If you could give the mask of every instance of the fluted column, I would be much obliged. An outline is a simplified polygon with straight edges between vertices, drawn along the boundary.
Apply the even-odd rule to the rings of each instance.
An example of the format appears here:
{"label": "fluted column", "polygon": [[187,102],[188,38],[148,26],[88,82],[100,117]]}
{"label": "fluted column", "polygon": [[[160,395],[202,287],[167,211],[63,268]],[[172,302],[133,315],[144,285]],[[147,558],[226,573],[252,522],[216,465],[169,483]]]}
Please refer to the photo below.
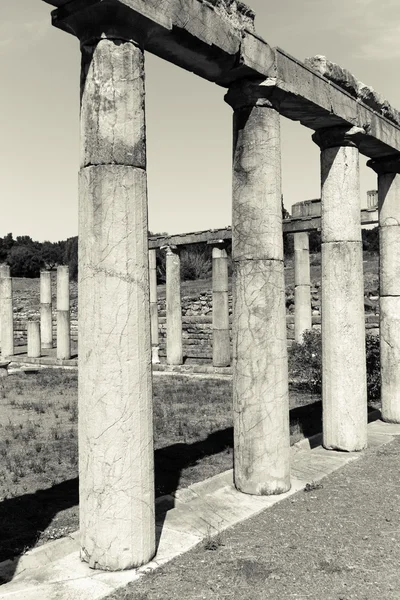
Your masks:
{"label": "fluted column", "polygon": [[225,99],[234,108],[233,127],[233,196],[232,219],[233,297],[233,400],[234,422],[234,478],[236,487],[241,491],[257,495],[279,494],[290,489],[288,376],[281,196],[281,160],[280,119],[271,90],[267,85],[245,82],[231,88]]}
{"label": "fluted column", "polygon": [[359,155],[357,144],[364,131],[358,128],[335,127],[318,130],[312,138],[321,147],[321,193],[322,289],[321,304],[322,312],[323,444],[326,448],[348,451],[359,451],[367,446],[367,404],[363,265],[360,216]]}
{"label": "fluted column", "polygon": [[13,314],[12,278],[10,277],[4,276],[0,278],[0,313],[1,335],[1,353],[2,357],[12,356],[14,353],[14,337]]}
{"label": "fluted column", "polygon": [[217,367],[225,367],[230,365],[231,359],[229,322],[228,283],[228,256],[225,242],[222,240],[213,244],[212,253],[212,291],[213,295],[212,314],[213,340],[213,365]]}
{"label": "fluted column", "polygon": [[150,304],[151,326],[152,359],[152,363],[156,364],[160,363],[159,354],[159,325],[158,314],[157,291],[157,282],[156,259],[156,250],[152,248],[149,252],[149,266],[150,288]]}
{"label": "fluted column", "polygon": [[[148,244],[144,54],[142,48],[126,38],[118,39],[118,27],[109,12],[98,31],[103,37],[82,46],[81,152],[79,231],[79,460],[81,557],[94,569],[121,570],[136,567],[148,562],[155,554],[154,470]],[[109,24],[113,39],[104,37]]]}
{"label": "fluted column", "polygon": [[53,339],[52,316],[52,300],[51,271],[41,271],[40,276],[40,318],[41,338],[42,348],[47,349],[53,348]]}
{"label": "fluted column", "polygon": [[27,328],[27,356],[30,358],[39,358],[41,355],[41,346],[40,325],[40,321],[28,321]]}
{"label": "fluted column", "polygon": [[175,246],[165,246],[166,254],[166,344],[167,364],[174,365],[179,365],[183,363],[182,332],[181,284],[180,265],[180,257],[179,248]]}
{"label": "fluted column", "polygon": [[386,422],[400,423],[400,156],[392,156],[381,159],[371,160],[367,164],[378,173],[378,193],[380,256],[380,350],[381,372],[381,406],[382,417]]}
{"label": "fluted column", "polygon": [[57,358],[62,360],[71,358],[70,322],[70,301],[69,278],[69,267],[61,264],[57,269]]}
{"label": "fluted column", "polygon": [[308,232],[298,232],[293,235],[294,241],[294,261],[295,283],[295,341],[300,344],[303,340],[304,331],[312,329],[311,294],[310,262],[309,247],[309,236]]}

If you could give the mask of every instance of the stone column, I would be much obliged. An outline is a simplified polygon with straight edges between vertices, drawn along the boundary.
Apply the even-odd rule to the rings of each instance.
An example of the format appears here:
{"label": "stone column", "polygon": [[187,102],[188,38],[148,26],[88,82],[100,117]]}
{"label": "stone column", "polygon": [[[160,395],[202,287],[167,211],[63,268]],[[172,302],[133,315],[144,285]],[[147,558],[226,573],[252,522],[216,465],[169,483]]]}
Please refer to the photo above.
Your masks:
{"label": "stone column", "polygon": [[294,241],[294,260],[295,282],[295,341],[300,344],[303,340],[304,331],[312,329],[311,294],[310,263],[309,248],[309,234],[306,232],[298,232],[293,235]]}
{"label": "stone column", "polygon": [[14,355],[14,338],[13,315],[12,279],[11,277],[0,277],[0,312],[1,334],[1,353],[2,357],[5,357]]}
{"label": "stone column", "polygon": [[380,250],[380,342],[382,419],[388,422],[400,423],[400,156],[394,156],[375,160],[371,160],[366,163],[378,173],[378,195]]}
{"label": "stone column", "polygon": [[228,256],[225,242],[221,240],[217,243],[213,243],[212,254],[212,288],[213,296],[212,315],[213,337],[213,365],[217,367],[225,367],[230,365],[231,359],[229,319],[228,286]]}
{"label": "stone column", "polygon": [[[113,39],[102,38],[82,46],[81,155],[79,225],[79,458],[81,556],[92,568],[115,570],[134,568],[146,563],[155,555],[154,467],[148,241],[146,155],[144,52],[135,42],[118,39],[113,28]],[[105,22],[98,32],[107,31]]]}
{"label": "stone column", "polygon": [[181,297],[180,255],[178,246],[167,246],[166,248],[166,344],[167,364],[174,365],[181,365],[183,361],[182,336],[182,320]]}
{"label": "stone column", "polygon": [[288,371],[281,196],[281,164],[280,119],[271,89],[266,85],[246,82],[230,89],[226,97],[227,102],[234,108],[232,251],[234,272],[233,281],[233,393],[234,427],[234,478],[236,487],[243,492],[256,495],[280,494],[290,489]]}
{"label": "stone column", "polygon": [[40,318],[41,338],[42,348],[47,349],[53,348],[52,310],[52,301],[51,278],[51,271],[41,271],[40,276]]}
{"label": "stone column", "polygon": [[321,304],[322,314],[323,438],[323,444],[326,448],[347,451],[359,451],[367,447],[367,408],[363,260],[360,219],[359,158],[357,143],[364,131],[358,128],[336,127],[318,130],[312,138],[321,147],[321,199],[322,285]]}
{"label": "stone column", "polygon": [[[5,277],[10,277],[10,269],[9,265],[3,263],[1,264],[0,265],[0,278]],[[1,323],[1,309],[0,312],[0,351],[1,349],[1,328],[2,330]]]}
{"label": "stone column", "polygon": [[27,356],[31,358],[39,358],[41,355],[41,346],[40,325],[40,321],[28,321],[27,326]]}
{"label": "stone column", "polygon": [[70,301],[69,278],[69,266],[60,265],[57,269],[57,359],[71,359],[70,327]]}
{"label": "stone column", "polygon": [[150,304],[151,326],[152,357],[152,364],[160,364],[159,353],[159,327],[158,314],[157,291],[157,282],[156,259],[156,250],[152,248],[149,252],[149,266],[150,288]]}

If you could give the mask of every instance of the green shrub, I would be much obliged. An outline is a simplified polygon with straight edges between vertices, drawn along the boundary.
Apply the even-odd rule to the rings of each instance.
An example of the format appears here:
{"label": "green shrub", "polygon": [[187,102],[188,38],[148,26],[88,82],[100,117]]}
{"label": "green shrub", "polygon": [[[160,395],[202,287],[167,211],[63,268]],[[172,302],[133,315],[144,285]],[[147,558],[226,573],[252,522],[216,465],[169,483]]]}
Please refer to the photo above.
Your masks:
{"label": "green shrub", "polygon": [[[321,333],[316,330],[309,330],[304,333],[302,343],[294,343],[289,350],[289,372],[291,380],[315,393],[321,393],[322,389],[322,348]],[[379,336],[366,333],[366,357],[367,379],[367,390],[368,400],[375,400],[380,399],[381,384],[380,369],[380,351]]]}

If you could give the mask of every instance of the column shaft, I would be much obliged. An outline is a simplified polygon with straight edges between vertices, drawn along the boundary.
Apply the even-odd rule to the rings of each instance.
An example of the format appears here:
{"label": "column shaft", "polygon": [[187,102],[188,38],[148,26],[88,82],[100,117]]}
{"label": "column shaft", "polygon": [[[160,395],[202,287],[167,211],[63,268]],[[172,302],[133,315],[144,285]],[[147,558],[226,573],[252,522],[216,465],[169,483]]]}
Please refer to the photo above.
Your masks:
{"label": "column shaft", "polygon": [[[336,133],[340,139],[326,147],[320,138],[321,152],[321,167],[322,283],[321,306],[322,310],[323,428],[323,444],[326,448],[348,451],[359,451],[367,446],[367,408],[363,264],[360,218],[359,152],[357,147],[344,136],[351,134],[340,130]],[[335,131],[326,130],[328,136],[336,135]]]}
{"label": "column shaft", "polygon": [[234,130],[232,252],[234,269],[233,286],[233,398],[234,420],[234,476],[236,488],[246,493],[258,495],[278,494],[290,489],[289,447],[289,414],[287,348],[281,198],[280,115],[268,104],[236,108],[234,115]]}
{"label": "column shaft", "polygon": [[180,259],[179,250],[176,248],[167,247],[166,252],[166,334],[167,364],[175,365],[179,365],[183,363],[182,333],[181,285],[180,266]]}
{"label": "column shaft", "polygon": [[[0,278],[3,277],[10,277],[10,267],[6,264],[0,264]],[[1,309],[0,312],[0,351],[1,349],[1,328],[2,330],[1,323]]]}
{"label": "column shaft", "polygon": [[52,309],[51,271],[41,271],[40,276],[40,318],[41,338],[42,348],[48,349],[53,347]]}
{"label": "column shaft", "polygon": [[27,328],[27,356],[31,358],[39,358],[41,355],[41,346],[40,325],[40,321],[28,321]]}
{"label": "column shaft", "polygon": [[160,363],[159,354],[159,327],[158,314],[157,291],[157,282],[156,259],[156,250],[152,248],[149,252],[149,265],[150,287],[150,304],[151,326],[152,357],[152,363],[156,364]]}
{"label": "column shaft", "polygon": [[309,251],[309,234],[305,232],[294,233],[294,260],[295,282],[295,342],[302,343],[304,331],[312,329],[311,296],[310,262]]}
{"label": "column shaft", "polygon": [[13,315],[12,277],[0,277],[0,312],[1,334],[1,353],[2,357],[12,356],[14,353],[14,338]]}
{"label": "column shaft", "polygon": [[120,570],[136,567],[148,562],[155,554],[154,478],[151,352],[149,289],[146,154],[144,99],[144,52],[131,41],[101,39],[93,48],[83,48],[81,125],[82,131],[82,158],[80,176],[79,239],[79,456],[81,555],[93,569]]}
{"label": "column shaft", "polygon": [[220,246],[214,246],[212,250],[212,279],[213,301],[212,315],[213,337],[213,365],[217,367],[225,367],[230,365],[231,357],[230,341],[229,318],[228,285],[228,255],[225,247],[221,244]]}
{"label": "column shaft", "polygon": [[70,325],[70,301],[69,278],[69,266],[60,265],[57,269],[57,359],[71,359]]}

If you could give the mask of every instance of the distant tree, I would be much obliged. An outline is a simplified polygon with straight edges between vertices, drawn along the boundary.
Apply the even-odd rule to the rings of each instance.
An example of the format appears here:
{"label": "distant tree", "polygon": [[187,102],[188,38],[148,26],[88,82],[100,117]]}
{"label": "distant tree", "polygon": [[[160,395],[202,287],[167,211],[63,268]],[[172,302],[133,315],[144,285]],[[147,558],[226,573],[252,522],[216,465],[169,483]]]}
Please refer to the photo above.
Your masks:
{"label": "distant tree", "polygon": [[309,232],[309,244],[310,252],[315,253],[317,253],[321,251],[321,234],[318,230],[314,230]]}
{"label": "distant tree", "polygon": [[371,229],[362,229],[362,234],[363,250],[373,252],[379,252],[379,227],[375,227]]}
{"label": "distant tree", "polygon": [[67,239],[64,243],[64,247],[63,260],[64,264],[69,265],[69,272],[71,280],[76,280],[78,276],[78,237],[76,236]]}
{"label": "distant tree", "polygon": [[[284,256],[289,256],[293,255],[294,251],[294,242],[292,234],[283,234]],[[292,216],[290,214],[284,206],[283,197],[283,193],[281,196],[281,201],[282,219],[288,219]]]}
{"label": "distant tree", "polygon": [[45,267],[50,270],[54,269],[57,265],[63,264],[64,260],[64,243],[60,242],[54,242],[44,241],[41,246],[41,256]]}
{"label": "distant tree", "polygon": [[33,245],[23,246],[25,245],[15,244],[8,253],[7,261],[10,266],[11,276],[16,277],[23,277],[32,278],[39,277],[43,263],[40,251]]}

